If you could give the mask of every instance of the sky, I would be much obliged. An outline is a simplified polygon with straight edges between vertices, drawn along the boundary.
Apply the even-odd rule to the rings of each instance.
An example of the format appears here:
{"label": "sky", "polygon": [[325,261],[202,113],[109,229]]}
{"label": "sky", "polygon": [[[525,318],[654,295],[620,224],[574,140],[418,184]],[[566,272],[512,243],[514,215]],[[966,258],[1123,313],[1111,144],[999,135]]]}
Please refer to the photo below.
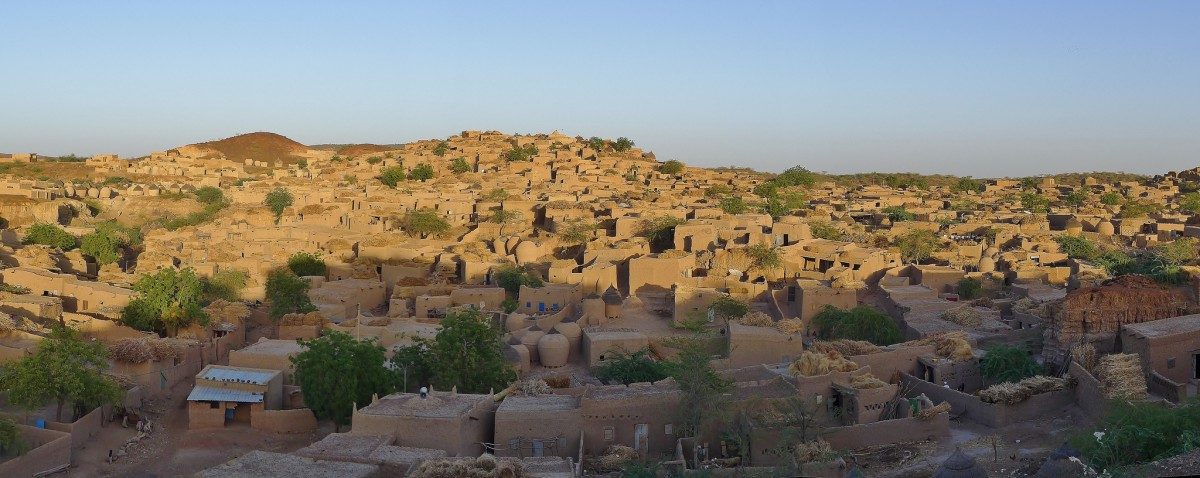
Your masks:
{"label": "sky", "polygon": [[451,2],[39,1],[3,0],[0,23],[0,151],[63,154],[115,153],[131,156],[253,131],[273,131],[304,143],[397,143],[450,136],[467,129],[629,138],[658,157],[700,166],[737,166],[775,172],[794,166],[835,173],[872,171],[938,173],[992,177],[1075,171],[1125,171],[1151,174],[1200,166],[1200,2],[1190,1],[805,1]]}

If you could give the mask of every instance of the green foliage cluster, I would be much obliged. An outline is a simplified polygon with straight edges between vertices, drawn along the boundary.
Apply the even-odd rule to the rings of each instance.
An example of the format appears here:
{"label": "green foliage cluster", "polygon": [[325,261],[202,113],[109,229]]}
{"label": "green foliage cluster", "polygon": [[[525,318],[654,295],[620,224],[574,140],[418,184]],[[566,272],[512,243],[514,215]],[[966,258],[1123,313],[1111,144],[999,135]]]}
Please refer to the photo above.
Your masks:
{"label": "green foliage cluster", "polygon": [[414,210],[408,211],[401,222],[401,227],[410,235],[415,234],[423,238],[433,235],[435,236],[443,234],[449,230],[450,226],[435,210],[423,208]]}
{"label": "green foliage cluster", "polygon": [[1037,375],[1042,372],[1042,367],[1035,362],[1029,352],[1024,347],[1003,345],[997,345],[987,349],[984,355],[980,360],[980,371],[986,378],[999,382],[1017,382],[1023,379]]}
{"label": "green foliage cluster", "polygon": [[60,227],[54,224],[44,223],[38,223],[31,226],[27,232],[23,243],[30,244],[37,244],[51,246],[65,251],[73,249],[77,246],[77,241],[75,237]]}
{"label": "green foliage cluster", "polygon": [[449,168],[454,174],[459,175],[469,172],[473,170],[472,166],[468,163],[464,157],[459,157],[454,159],[453,159],[449,167]]}
{"label": "green foliage cluster", "polygon": [[915,219],[915,214],[908,212],[904,206],[891,206],[882,209],[881,212],[889,217],[890,220],[894,222],[901,221],[911,221]]}
{"label": "green foliage cluster", "polygon": [[682,162],[673,159],[662,163],[657,168],[659,172],[672,176],[680,174],[683,170],[685,166]]}
{"label": "green foliage cluster", "polygon": [[709,305],[709,310],[712,310],[715,318],[725,320],[731,320],[740,318],[749,313],[749,305],[744,302],[725,295],[723,295],[713,300]]}
{"label": "green foliage cluster", "polygon": [[269,315],[271,319],[276,321],[284,315],[291,313],[305,313],[317,310],[307,295],[310,285],[308,281],[296,275],[287,268],[279,268],[269,272],[265,286],[265,294],[270,303]]}
{"label": "green foliage cluster", "polygon": [[194,194],[197,201],[203,204],[216,204],[224,201],[224,197],[223,193],[219,188],[211,186],[205,186],[196,190]]}
{"label": "green foliage cluster", "polygon": [[1176,406],[1168,406],[1158,403],[1117,400],[1110,402],[1103,418],[1096,431],[1102,434],[1082,432],[1072,437],[1071,442],[1089,464],[1108,475],[1120,476],[1124,473],[1115,473],[1134,465],[1158,460],[1185,453],[1200,447],[1200,401],[1189,401]]}
{"label": "green foliage cluster", "polygon": [[746,248],[746,252],[751,260],[751,266],[759,270],[770,270],[781,269],[783,265],[783,261],[778,248],[769,246],[762,244],[754,244]]}
{"label": "green foliage cluster", "polygon": [[538,288],[544,285],[542,278],[537,273],[520,269],[510,265],[502,267],[497,270],[493,273],[493,280],[499,286],[505,289],[510,298],[516,298],[522,285],[533,288]]}
{"label": "green foliage cluster", "polygon": [[1178,209],[1183,212],[1194,214],[1200,214],[1200,192],[1194,192],[1196,191],[1187,193],[1180,197],[1178,204]]}
{"label": "green foliage cluster", "polygon": [[712,198],[719,198],[732,193],[732,189],[728,186],[723,184],[718,184],[708,187],[705,191],[705,197]]}
{"label": "green foliage cluster", "polygon": [[728,214],[740,214],[744,213],[749,209],[746,203],[742,198],[734,196],[729,196],[722,199],[719,204],[721,209]]}
{"label": "green foliage cluster", "polygon": [[5,417],[0,419],[0,458],[11,453],[22,454],[25,449],[25,445],[21,439],[20,434],[15,422],[9,418]]}
{"label": "green foliage cluster", "polygon": [[203,203],[203,208],[199,211],[194,212],[182,217],[169,220],[163,223],[163,227],[169,230],[176,230],[185,227],[195,226],[201,224],[211,221],[216,217],[218,213],[229,205],[229,201],[222,199],[215,202]]}
{"label": "green foliage cluster", "polygon": [[574,244],[579,244],[587,241],[598,227],[597,223],[580,218],[578,219],[568,220],[557,231],[564,241]]}
{"label": "green foliage cluster", "polygon": [[1102,194],[1099,199],[1102,204],[1107,205],[1115,205],[1120,204],[1123,200],[1123,196],[1116,192],[1110,191]]}
{"label": "green foliage cluster", "polygon": [[930,258],[939,249],[940,245],[937,237],[934,232],[926,229],[914,229],[896,238],[896,244],[900,251],[902,258],[906,261],[914,263],[919,263]]}
{"label": "green foliage cluster", "polygon": [[83,338],[77,331],[64,327],[56,327],[49,336],[39,341],[33,353],[0,367],[0,390],[6,390],[7,402],[30,411],[52,402],[56,403],[56,421],[63,421],[63,407],[69,402],[73,404],[76,411],[74,418],[80,415],[79,410],[88,411],[101,404],[116,404],[121,394],[121,388],[103,373],[108,369],[107,352],[103,344]]}
{"label": "green foliage cluster", "polygon": [[1070,193],[1063,197],[1065,203],[1071,206],[1078,207],[1084,205],[1087,201],[1089,195],[1086,189],[1079,188],[1074,190]]}
{"label": "green foliage cluster", "polygon": [[408,180],[426,181],[435,177],[435,172],[432,166],[427,163],[419,163],[408,173]]}
{"label": "green foliage cluster", "polygon": [[194,323],[207,324],[208,317],[201,308],[204,297],[204,283],[191,267],[180,270],[169,268],[163,268],[151,274],[142,275],[132,286],[140,295],[131,301],[122,311],[122,323],[139,330],[152,331],[165,335]]}
{"label": "green foliage cluster", "polygon": [[620,351],[611,352],[609,357],[596,369],[595,376],[607,384],[619,383],[627,385],[633,383],[654,382],[667,378],[669,374],[668,365],[664,362],[653,360],[646,349],[632,353],[627,353]]}
{"label": "green foliage cluster", "polygon": [[15,294],[28,294],[31,292],[29,288],[12,284],[0,283],[0,292]]}
{"label": "green foliage cluster", "polygon": [[113,263],[120,259],[121,255],[120,249],[141,243],[141,232],[136,228],[124,226],[115,221],[106,221],[96,225],[95,231],[82,237],[80,241],[80,249],[83,254],[92,258],[101,266]]}
{"label": "green foliage cluster", "polygon": [[958,193],[977,192],[983,192],[985,189],[985,184],[981,181],[966,177],[959,179],[950,186],[951,191]]}
{"label": "green foliage cluster", "polygon": [[968,300],[977,298],[982,294],[983,290],[982,282],[978,279],[974,278],[964,278],[959,280],[956,288],[959,298]]}
{"label": "green foliage cluster", "polygon": [[531,143],[524,146],[513,145],[511,149],[503,153],[501,157],[510,162],[519,162],[532,161],[532,157],[538,154],[539,152],[537,147]]}
{"label": "green foliage cluster", "polygon": [[593,136],[586,141],[587,146],[596,151],[601,151],[605,148],[607,143],[604,139],[597,137]]}
{"label": "green foliage cluster", "polygon": [[1025,192],[1020,197],[1021,205],[1026,210],[1033,213],[1044,213],[1048,211],[1050,203],[1049,199],[1042,195],[1034,192]]}
{"label": "green foliage cluster", "polygon": [[632,148],[635,144],[634,142],[625,137],[619,137],[613,144],[613,149],[618,152],[623,152],[627,151]]}
{"label": "green foliage cluster", "polygon": [[842,240],[846,237],[842,231],[832,224],[826,221],[812,221],[808,223],[813,237],[816,238],[830,240]]}
{"label": "green foliage cluster", "polygon": [[903,338],[899,328],[891,318],[874,308],[869,306],[863,305],[847,310],[827,305],[812,318],[812,323],[817,330],[817,337],[823,340],[850,339],[867,341],[880,346],[890,345],[901,342]]}
{"label": "green foliage cluster", "polygon": [[712,366],[709,348],[704,338],[675,338],[671,345],[678,350],[676,357],[668,363],[668,371],[679,387],[680,393],[678,412],[680,424],[680,436],[703,436],[712,432],[717,424],[726,421],[730,411],[728,394],[733,390],[732,382],[721,377]]}
{"label": "green foliage cluster", "polygon": [[437,145],[433,150],[433,154],[439,157],[443,157],[449,150],[449,144],[445,141],[440,141]]}
{"label": "green foliage cluster", "polygon": [[1061,252],[1066,254],[1072,259],[1093,261],[1100,257],[1102,250],[1092,241],[1082,236],[1060,235],[1053,238],[1058,244]]}
{"label": "green foliage cluster", "polygon": [[232,302],[241,300],[241,292],[245,287],[248,280],[248,273],[242,270],[236,269],[223,269],[213,274],[210,278],[203,281],[205,301],[211,302],[213,300],[220,299]]}
{"label": "green foliage cluster", "polygon": [[406,179],[407,175],[403,167],[404,166],[393,166],[386,168],[381,172],[380,177],[381,182],[390,188],[396,188],[398,184]]}
{"label": "green foliage cluster", "polygon": [[1161,205],[1149,202],[1129,200],[1125,202],[1121,207],[1120,211],[1114,216],[1118,218],[1136,218],[1145,217],[1153,213],[1157,212],[1161,209]]}
{"label": "green foliage cluster", "polygon": [[498,202],[507,199],[509,195],[507,191],[502,188],[496,188],[489,191],[481,197],[482,201]]}
{"label": "green foliage cluster", "polygon": [[275,223],[278,224],[281,218],[283,213],[286,209],[294,204],[294,198],[290,191],[282,187],[273,190],[266,195],[264,201],[264,205],[274,214]]}
{"label": "green foliage cluster", "polygon": [[288,269],[298,276],[302,277],[307,276],[326,276],[328,269],[320,254],[300,251],[291,255],[287,261],[287,265]]}
{"label": "green foliage cluster", "polygon": [[516,373],[508,364],[504,357],[505,345],[502,340],[500,329],[474,308],[450,311],[441,322],[436,336],[432,339],[416,338],[413,345],[398,348],[392,359],[393,368],[397,370],[407,370],[410,384],[432,384],[435,389],[446,390],[456,387],[460,393],[487,393],[500,390],[517,378]]}
{"label": "green foliage cluster", "polygon": [[294,379],[301,389],[307,407],[311,409],[318,419],[331,419],[338,428],[349,423],[356,404],[369,404],[373,395],[385,395],[396,390],[395,373],[387,368],[385,350],[374,339],[358,340],[343,332],[331,331],[321,337],[301,342],[306,348],[290,359],[295,368]]}
{"label": "green foliage cluster", "polygon": [[378,156],[371,156],[366,159],[366,162],[370,165],[375,165],[381,163],[383,160],[383,158]]}

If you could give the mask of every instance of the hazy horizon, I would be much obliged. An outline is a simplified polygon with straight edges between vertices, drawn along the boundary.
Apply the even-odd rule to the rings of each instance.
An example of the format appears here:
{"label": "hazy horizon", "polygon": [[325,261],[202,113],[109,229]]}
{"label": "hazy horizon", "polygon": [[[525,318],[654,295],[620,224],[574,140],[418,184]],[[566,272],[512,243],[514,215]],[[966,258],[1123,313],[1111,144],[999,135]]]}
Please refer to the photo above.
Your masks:
{"label": "hazy horizon", "polygon": [[623,3],[601,7],[547,2],[403,5],[380,2],[350,2],[328,5],[306,2],[167,4],[156,2],[6,4],[5,40],[0,49],[7,70],[0,98],[0,151],[55,155],[113,153],[130,156],[257,131],[273,131],[303,143],[401,143],[448,136],[470,129],[630,138],[662,160],[677,159],[695,166],[735,166],[775,172],[795,165],[833,173],[900,171],[996,177],[1068,172],[1117,171],[1151,174],[1196,167],[1200,136],[1200,3],[1023,2],[830,3],[763,2],[750,5],[699,2]]}

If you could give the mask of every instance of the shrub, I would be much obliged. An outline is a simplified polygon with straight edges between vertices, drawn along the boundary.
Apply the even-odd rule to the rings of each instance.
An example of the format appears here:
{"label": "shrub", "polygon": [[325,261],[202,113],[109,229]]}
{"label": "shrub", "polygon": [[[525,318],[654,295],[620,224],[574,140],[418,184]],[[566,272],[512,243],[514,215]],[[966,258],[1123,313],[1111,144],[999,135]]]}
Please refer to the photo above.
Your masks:
{"label": "shrub", "polygon": [[224,198],[222,191],[218,188],[211,186],[207,186],[197,189],[194,193],[198,202],[205,204],[214,204],[222,202]]}
{"label": "shrub", "polygon": [[721,184],[708,187],[705,191],[705,196],[709,198],[718,198],[732,193],[732,190],[729,186]]}
{"label": "shrub", "polygon": [[957,293],[961,299],[973,299],[979,297],[983,289],[981,281],[979,279],[971,278],[962,278],[957,285]]}
{"label": "shrub", "polygon": [[1134,201],[1127,201],[1122,205],[1121,209],[1116,215],[1117,218],[1134,218],[1145,217],[1158,211],[1161,207],[1157,204],[1148,202]]}
{"label": "shrub", "polygon": [[1030,192],[1021,195],[1020,199],[1022,207],[1030,212],[1037,213],[1043,213],[1048,211],[1050,202],[1048,198],[1039,194]]}
{"label": "shrub", "polygon": [[380,178],[381,182],[389,187],[394,189],[401,182],[405,180],[407,176],[402,166],[393,166],[384,169],[381,173]]}
{"label": "shrub", "polygon": [[278,320],[284,315],[291,313],[308,313],[316,310],[307,294],[310,285],[308,281],[297,276],[288,269],[282,268],[270,271],[265,286],[266,297],[270,302],[269,316],[273,320]]}
{"label": "shrub", "polygon": [[224,269],[215,273],[209,278],[203,280],[203,286],[205,299],[209,301],[220,299],[231,302],[235,302],[241,300],[241,292],[245,287],[248,279],[248,275],[245,271],[236,269]]}
{"label": "shrub", "polygon": [[472,171],[472,166],[468,163],[464,157],[459,157],[454,159],[451,163],[450,168],[451,172],[457,175],[465,173]]}
{"label": "shrub", "polygon": [[442,141],[432,150],[433,154],[439,157],[443,157],[447,153],[449,149],[449,145],[446,141]]}
{"label": "shrub", "polygon": [[300,277],[309,276],[325,276],[327,273],[327,266],[321,258],[319,254],[306,252],[297,252],[290,256],[287,262],[287,268]]}
{"label": "shrub", "polygon": [[1061,235],[1054,238],[1060,247],[1060,251],[1066,254],[1071,258],[1091,261],[1099,257],[1101,252],[1098,246],[1090,240],[1079,236]]}
{"label": "shrub", "polygon": [[901,206],[890,206],[882,209],[882,213],[887,215],[891,221],[895,222],[898,221],[911,221],[915,219],[915,215],[907,211],[905,207]]}
{"label": "shrub", "polygon": [[617,383],[626,384],[646,382],[655,382],[669,377],[666,363],[653,360],[649,356],[648,351],[643,350],[632,353],[626,353],[618,351],[609,353],[610,357],[597,367],[595,376],[606,383]]}
{"label": "shrub", "polygon": [[682,172],[685,167],[683,163],[677,160],[669,160],[658,166],[658,171],[664,174],[673,175],[677,175]]}
{"label": "shrub", "polygon": [[494,272],[493,277],[494,282],[499,286],[505,289],[509,297],[516,298],[522,285],[535,288],[542,287],[544,284],[540,276],[531,271],[524,271],[512,266],[505,266]]}
{"label": "shrub", "polygon": [[450,225],[438,215],[436,211],[429,209],[419,209],[408,212],[402,221],[402,226],[404,230],[410,234],[419,234],[422,238],[432,235],[439,235],[445,233],[450,229]]}
{"label": "shrub", "polygon": [[720,296],[709,305],[709,310],[712,310],[716,318],[727,320],[737,319],[746,315],[749,311],[749,306],[744,302],[728,296]]}
{"label": "shrub", "polygon": [[1081,189],[1076,189],[1064,197],[1064,202],[1069,205],[1077,207],[1081,206],[1086,203],[1088,196],[1087,190]]}
{"label": "shrub", "polygon": [[25,244],[37,244],[51,246],[65,251],[76,248],[77,242],[75,237],[57,225],[45,223],[37,223],[30,227],[24,240]]}
{"label": "shrub", "polygon": [[503,153],[504,159],[510,162],[515,162],[532,161],[532,157],[538,154],[538,148],[532,144],[528,144],[522,147],[514,144],[511,149]]}
{"label": "shrub", "polygon": [[818,331],[818,338],[825,340],[850,339],[866,341],[876,345],[884,346],[899,343],[903,339],[898,327],[890,317],[869,306],[864,305],[847,310],[827,305],[813,317],[812,322]]}
{"label": "shrub", "polygon": [[408,177],[409,180],[413,180],[426,181],[435,177],[435,173],[433,167],[427,163],[420,163],[409,172]]}
{"label": "shrub", "polygon": [[1178,209],[1181,211],[1193,214],[1200,214],[1200,192],[1190,192],[1181,197],[1178,204]]}
{"label": "shrub", "polygon": [[960,178],[955,184],[950,187],[953,192],[983,192],[986,186],[980,181],[969,178]]}
{"label": "shrub", "polygon": [[748,209],[745,201],[738,197],[734,196],[726,197],[720,201],[720,207],[725,213],[732,214],[742,214]]}
{"label": "shrub", "polygon": [[618,152],[624,152],[629,150],[634,146],[634,142],[625,137],[619,137],[613,144],[614,150]]}
{"label": "shrub", "polygon": [[813,221],[808,223],[813,237],[828,240],[842,240],[844,236],[843,232],[829,222],[819,221]]}
{"label": "shrub", "polygon": [[375,165],[381,163],[384,159],[378,156],[367,157],[366,162],[371,165]]}
{"label": "shrub", "polygon": [[1184,403],[1176,407],[1169,407],[1156,403],[1115,400],[1110,403],[1096,433],[1082,432],[1073,437],[1071,442],[1088,462],[1103,471],[1159,460],[1180,454],[1200,447],[1200,434],[1195,430],[1200,429],[1200,403],[1193,401]]}
{"label": "shrub", "polygon": [[908,262],[918,263],[932,257],[932,255],[939,247],[938,239],[933,232],[925,229],[918,229],[907,232],[896,239],[897,246],[900,250],[902,258]]}
{"label": "shrub", "polygon": [[1115,205],[1119,204],[1123,201],[1123,197],[1120,193],[1110,191],[1102,194],[1099,199],[1102,204],[1107,205]]}
{"label": "shrub", "polygon": [[986,350],[985,354],[980,361],[980,371],[986,378],[1000,382],[1018,382],[1022,379],[1040,374],[1043,369],[1033,359],[1027,350],[1023,347],[996,345]]}
{"label": "shrub", "polygon": [[773,270],[782,268],[783,264],[778,248],[768,246],[761,244],[755,244],[746,248],[746,253],[751,259],[753,267],[760,270]]}

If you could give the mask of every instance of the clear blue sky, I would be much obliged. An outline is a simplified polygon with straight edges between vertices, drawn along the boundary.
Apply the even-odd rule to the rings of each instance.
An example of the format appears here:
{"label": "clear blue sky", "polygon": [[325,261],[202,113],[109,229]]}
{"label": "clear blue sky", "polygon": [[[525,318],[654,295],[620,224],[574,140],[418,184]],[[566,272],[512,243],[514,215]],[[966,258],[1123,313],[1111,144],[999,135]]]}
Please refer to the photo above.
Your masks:
{"label": "clear blue sky", "polygon": [[699,2],[634,1],[584,5],[579,2],[252,2],[100,1],[59,2],[5,0],[0,19],[0,152],[31,151],[49,154],[114,152],[129,156],[251,131],[275,131],[304,143],[396,142],[446,137],[468,128],[521,133],[559,131],[586,136],[628,137],[659,155],[697,165],[734,165],[777,171],[796,164],[829,172],[908,171],[994,176],[1082,170],[1121,170],[1151,173],[1200,166],[1200,1]]}

